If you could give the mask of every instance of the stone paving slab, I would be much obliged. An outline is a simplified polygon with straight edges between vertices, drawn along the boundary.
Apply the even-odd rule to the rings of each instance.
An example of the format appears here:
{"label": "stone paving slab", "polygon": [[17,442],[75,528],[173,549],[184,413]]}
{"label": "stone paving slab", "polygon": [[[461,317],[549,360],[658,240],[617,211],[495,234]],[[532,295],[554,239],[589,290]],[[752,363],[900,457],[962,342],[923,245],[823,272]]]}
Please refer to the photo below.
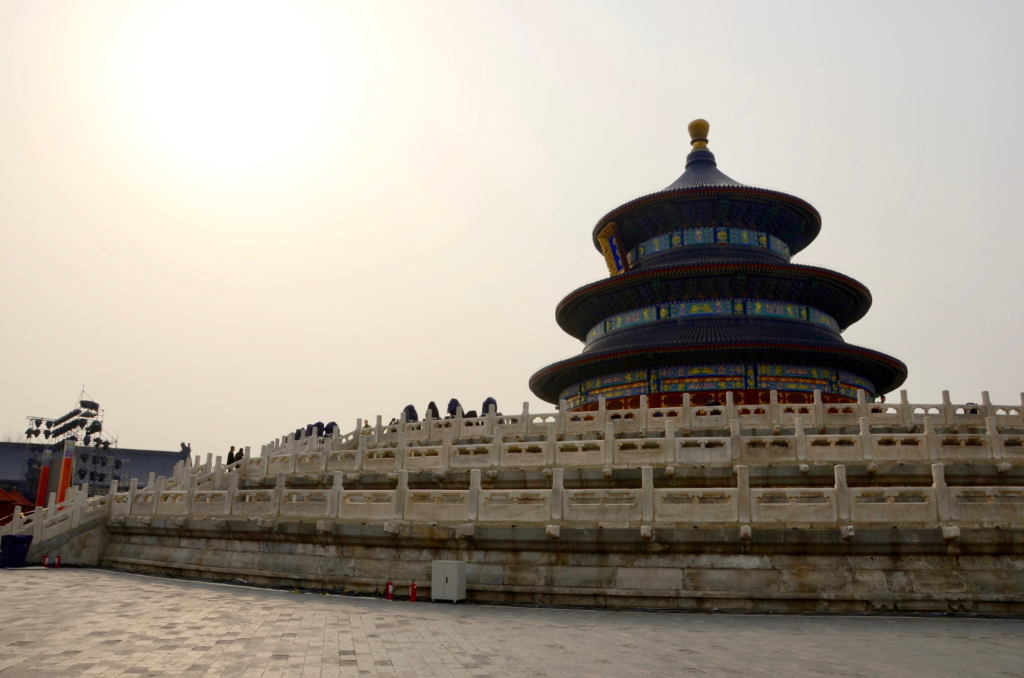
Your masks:
{"label": "stone paving slab", "polygon": [[0,678],[47,678],[51,676],[212,676],[275,677],[438,676],[467,678],[597,676],[929,676],[1024,676],[1024,620],[955,617],[720,615],[439,604],[302,594],[84,569],[0,570]]}

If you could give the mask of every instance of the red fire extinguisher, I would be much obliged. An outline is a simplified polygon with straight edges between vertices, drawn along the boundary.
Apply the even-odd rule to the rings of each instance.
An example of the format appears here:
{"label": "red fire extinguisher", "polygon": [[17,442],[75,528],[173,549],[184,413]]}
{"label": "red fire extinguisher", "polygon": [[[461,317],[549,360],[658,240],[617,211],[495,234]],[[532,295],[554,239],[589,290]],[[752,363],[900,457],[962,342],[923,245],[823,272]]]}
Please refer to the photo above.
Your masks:
{"label": "red fire extinguisher", "polygon": [[394,600],[394,586],[392,581],[388,580],[385,585],[385,598],[388,600]]}
{"label": "red fire extinguisher", "polygon": [[47,554],[48,555],[44,555],[42,566],[45,568],[49,567],[49,555]]}
{"label": "red fire extinguisher", "polygon": [[60,568],[61,566],[61,555],[57,554],[55,558],[55,568]]}
{"label": "red fire extinguisher", "polygon": [[409,602],[416,602],[417,598],[417,586],[414,581],[410,583],[409,594]]}

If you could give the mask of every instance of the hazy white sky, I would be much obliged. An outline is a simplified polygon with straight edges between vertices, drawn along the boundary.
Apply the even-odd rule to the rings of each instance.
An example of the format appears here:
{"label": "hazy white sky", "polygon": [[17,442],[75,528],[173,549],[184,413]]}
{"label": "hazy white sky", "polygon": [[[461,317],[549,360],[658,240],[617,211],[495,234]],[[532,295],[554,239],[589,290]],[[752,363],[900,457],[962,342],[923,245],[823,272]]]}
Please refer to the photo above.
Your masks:
{"label": "hazy white sky", "polygon": [[503,411],[552,409],[530,394],[526,380],[537,369],[582,349],[554,323],[554,306],[570,290],[608,274],[588,236],[597,218],[623,201],[670,184],[683,170],[689,120],[704,116],[721,170],[737,180],[792,192],[812,202],[824,216],[822,234],[796,261],[835,268],[864,282],[874,294],[874,308],[844,336],[905,360],[911,400],[937,403],[944,388],[958,401],[979,401],[983,389],[1000,402],[1017,402],[1024,387],[1021,206],[1024,153],[1024,3],[424,2],[40,2],[0,0],[0,434],[25,430],[25,415],[58,416],[71,407],[82,385],[105,407],[107,426],[124,447],[171,449],[188,440],[196,453],[225,453],[230,444],[255,446],[317,419],[353,427],[356,417],[395,416],[404,405],[459,398],[469,409],[493,395]]}

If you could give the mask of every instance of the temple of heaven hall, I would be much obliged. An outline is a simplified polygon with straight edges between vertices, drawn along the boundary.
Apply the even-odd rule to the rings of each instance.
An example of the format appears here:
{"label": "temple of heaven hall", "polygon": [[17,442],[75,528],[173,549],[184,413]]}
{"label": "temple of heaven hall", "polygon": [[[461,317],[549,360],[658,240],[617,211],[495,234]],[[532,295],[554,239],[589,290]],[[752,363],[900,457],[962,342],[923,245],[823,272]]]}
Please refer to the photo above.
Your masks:
{"label": "temple of heaven hall", "polygon": [[693,405],[718,404],[731,392],[735,404],[767,404],[774,389],[779,403],[810,403],[816,390],[829,403],[856,401],[860,389],[871,399],[900,387],[907,375],[906,365],[891,356],[845,343],[840,332],[864,316],[871,304],[871,293],[858,281],[828,269],[791,263],[791,256],[806,248],[820,232],[821,219],[817,210],[804,200],[785,193],[740,184],[721,172],[707,144],[708,122],[696,119],[689,125],[692,147],[682,176],[666,188],[622,204],[601,218],[593,230],[593,242],[606,260],[611,277],[573,290],[556,308],[559,327],[586,344],[581,355],[545,367],[531,377],[530,386],[536,396],[574,411],[598,409],[602,397],[609,409],[638,408],[643,394],[651,407],[679,407],[688,393]]}

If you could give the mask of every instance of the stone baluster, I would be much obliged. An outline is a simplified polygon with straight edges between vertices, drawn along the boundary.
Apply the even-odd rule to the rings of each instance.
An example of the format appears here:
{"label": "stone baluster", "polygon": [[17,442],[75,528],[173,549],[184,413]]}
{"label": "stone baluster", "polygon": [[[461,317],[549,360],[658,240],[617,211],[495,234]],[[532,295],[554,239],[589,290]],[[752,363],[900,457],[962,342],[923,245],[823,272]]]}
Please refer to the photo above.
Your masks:
{"label": "stone baluster", "polygon": [[529,433],[530,421],[529,402],[523,401],[523,408],[521,416],[519,429],[518,432],[525,435]]}
{"label": "stone baluster", "polygon": [[938,451],[938,442],[934,427],[934,420],[930,415],[923,418],[925,442],[927,449],[929,459],[936,460],[939,458]]}
{"label": "stone baluster", "polygon": [[398,439],[395,458],[395,469],[400,469],[405,468],[406,460],[407,433],[403,427],[399,427]]}
{"label": "stone baluster", "polygon": [[209,474],[213,471],[213,454],[208,452],[206,462],[204,466],[204,473]]}
{"label": "stone baluster", "polygon": [[336,470],[333,474],[333,481],[329,497],[328,516],[331,520],[343,517],[343,503],[344,495],[342,494],[344,487],[344,472]]}
{"label": "stone baluster", "polygon": [[642,466],[641,471],[642,484],[641,491],[641,510],[642,520],[647,523],[654,519],[653,470],[652,466]]}
{"label": "stone baluster", "polygon": [[675,422],[670,418],[666,418],[665,425],[665,462],[668,464],[674,463],[676,458],[675,426]]}
{"label": "stone baluster", "polygon": [[870,408],[866,399],[866,392],[862,389],[858,389],[857,392],[857,407],[856,407],[858,419],[864,417],[868,417],[870,413]]}
{"label": "stone baluster", "polygon": [[737,462],[741,460],[742,456],[742,442],[740,424],[738,420],[732,420],[730,423],[730,437],[731,457],[732,461]]}
{"label": "stone baluster", "polygon": [[777,389],[771,389],[769,394],[770,398],[769,408],[770,420],[772,427],[780,425],[780,411],[778,393]]}
{"label": "stone baluster", "polygon": [[451,465],[451,456],[453,437],[454,433],[453,429],[449,428],[443,431],[442,441],[441,458],[440,460],[441,468],[445,470],[449,469]]}
{"label": "stone baluster", "polygon": [[138,479],[133,477],[130,482],[128,494],[128,505],[126,513],[130,515],[133,509],[135,497],[138,490]]}
{"label": "stone baluster", "polygon": [[1021,404],[1018,410],[1018,423],[1024,424],[1024,391],[1020,395]]}
{"label": "stone baluster", "polygon": [[552,474],[552,486],[550,502],[551,514],[552,521],[560,521],[562,517],[564,493],[564,469],[560,468],[554,468]]}
{"label": "stone baluster", "polygon": [[639,420],[638,425],[639,423],[638,430],[642,431],[648,429],[648,406],[649,400],[648,396],[645,394],[640,396],[640,403],[639,410],[637,414]]}
{"label": "stone baluster", "polygon": [[211,489],[214,490],[221,490],[221,483],[223,479],[224,472],[224,468],[222,464],[222,458],[218,455],[215,460],[215,463],[213,471],[213,481]]}
{"label": "stone baluster", "polygon": [[807,460],[807,442],[803,417],[796,417],[794,424],[796,443],[796,455],[797,461],[802,462]]}
{"label": "stone baluster", "polygon": [[489,455],[491,467],[499,467],[501,463],[501,450],[502,440],[504,433],[502,424],[495,424],[493,428],[491,451]]}
{"label": "stone baluster", "polygon": [[148,478],[147,483],[145,489],[151,491],[155,489],[156,483],[156,479],[157,477],[155,472],[150,472]]}
{"label": "stone baluster", "polygon": [[950,399],[950,393],[947,389],[942,392],[942,401],[943,423],[944,426],[952,426],[955,422],[954,409]]}
{"label": "stone baluster", "polygon": [[283,473],[276,474],[274,493],[274,504],[275,508],[274,515],[278,516],[282,515],[283,504],[285,500],[286,482],[286,475]]}
{"label": "stone baluster", "polygon": [[933,486],[936,502],[937,515],[939,522],[947,522],[951,520],[951,516],[949,494],[944,475],[944,463],[936,463],[931,465],[933,481]]}
{"label": "stone baluster", "polygon": [[251,458],[250,446],[245,446],[243,453],[243,459],[239,472],[244,476],[248,474],[249,464],[250,456]]}
{"label": "stone baluster", "polygon": [[470,486],[468,496],[468,504],[467,509],[469,522],[478,520],[481,492],[481,469],[471,469],[470,474]]}
{"label": "stone baluster", "polygon": [[815,425],[820,427],[825,425],[825,410],[821,391],[816,388],[813,392],[813,411],[815,419]]}
{"label": "stone baluster", "polygon": [[228,478],[227,488],[225,502],[225,515],[232,515],[234,503],[238,493],[239,477],[237,474],[231,474]]}
{"label": "stone baluster", "polygon": [[377,414],[376,417],[376,424],[374,430],[374,442],[378,445],[380,445],[382,438],[382,415]]}
{"label": "stone baluster", "polygon": [[848,521],[850,518],[850,499],[847,481],[845,465],[836,464],[834,470],[837,516],[839,521]]}
{"label": "stone baluster", "polygon": [[[606,400],[602,395],[598,400],[598,408],[596,422],[598,430],[603,430],[607,423],[607,413]],[[1024,402],[1024,393],[1022,393],[1022,402]]]}
{"label": "stone baluster", "polygon": [[909,402],[908,394],[906,389],[902,389],[900,392],[900,404],[901,422],[905,425],[909,425],[913,423],[913,409]]}
{"label": "stone baluster", "polygon": [[614,422],[610,421],[605,425],[605,436],[603,449],[604,455],[604,464],[614,464],[615,427]]}
{"label": "stone baluster", "polygon": [[[183,489],[185,492],[185,506],[184,511],[186,516],[190,515],[192,511],[192,507],[195,490],[197,489],[197,483],[190,478],[184,485]],[[212,487],[213,490],[220,490],[219,482]],[[237,474],[231,474],[231,477],[237,478]],[[218,466],[219,468],[220,457],[217,457]]]}
{"label": "stone baluster", "polygon": [[687,393],[684,393],[682,411],[680,419],[680,427],[688,432],[693,429],[693,423],[692,419],[693,415],[691,401],[691,394]]}
{"label": "stone baluster", "polygon": [[555,463],[557,446],[557,440],[558,436],[557,431],[557,423],[552,423],[547,425],[547,438],[545,446],[545,466],[551,466]]}
{"label": "stone baluster", "polygon": [[157,476],[155,483],[152,487],[154,489],[153,504],[153,515],[159,515],[161,507],[161,496],[164,491],[166,484],[166,479],[162,476]]}
{"label": "stone baluster", "polygon": [[76,529],[81,523],[81,519],[84,508],[85,499],[83,495],[85,494],[82,489],[73,487],[71,497],[71,509],[70,529]]}
{"label": "stone baluster", "polygon": [[1004,453],[1002,442],[1002,438],[998,432],[995,416],[988,416],[986,419],[986,432],[989,439],[992,451],[993,459],[998,460],[1003,459]]}
{"label": "stone baluster", "polygon": [[366,442],[362,426],[363,422],[362,418],[358,418],[356,424],[357,447],[356,460],[356,470],[363,470],[366,450]]}
{"label": "stone baluster", "polygon": [[395,519],[399,520],[404,519],[406,500],[408,492],[408,470],[403,469],[398,471],[398,482],[396,490],[394,512],[395,510]]}
{"label": "stone baluster", "polygon": [[990,417],[995,417],[995,408],[991,402],[990,393],[987,391],[983,391],[981,395],[982,397],[982,406],[985,413],[986,419]]}
{"label": "stone baluster", "polygon": [[569,417],[568,408],[566,400],[560,398],[558,405],[556,417],[557,432],[564,434],[567,429],[567,424]]}
{"label": "stone baluster", "polygon": [[734,393],[731,391],[726,391],[726,420],[730,422],[737,418]]}
{"label": "stone baluster", "polygon": [[741,524],[746,524],[750,522],[751,518],[751,503],[749,477],[749,468],[745,465],[737,465],[735,469],[737,477],[737,498],[738,520]]}
{"label": "stone baluster", "polygon": [[859,418],[860,430],[860,435],[863,457],[865,461],[873,460],[873,454],[871,430],[869,420],[867,416],[862,416]]}

